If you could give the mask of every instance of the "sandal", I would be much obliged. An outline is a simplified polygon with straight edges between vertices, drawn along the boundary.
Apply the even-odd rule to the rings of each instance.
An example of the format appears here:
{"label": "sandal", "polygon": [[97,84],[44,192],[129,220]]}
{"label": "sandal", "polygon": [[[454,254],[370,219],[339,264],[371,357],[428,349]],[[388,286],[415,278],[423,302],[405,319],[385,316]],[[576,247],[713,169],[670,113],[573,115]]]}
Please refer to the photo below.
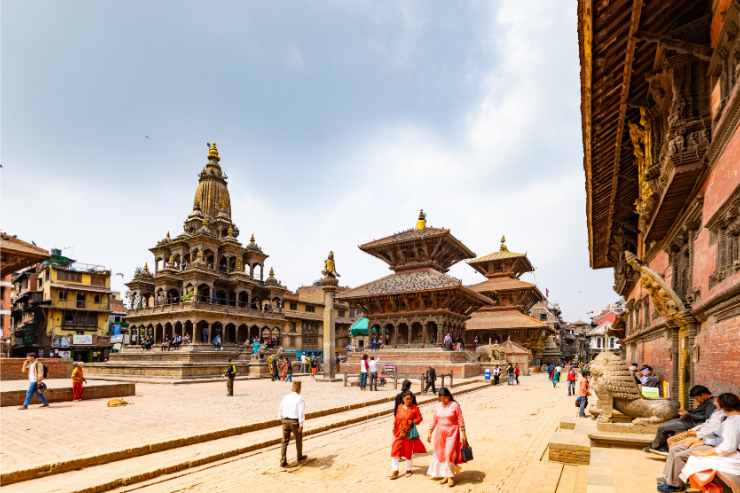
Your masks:
{"label": "sandal", "polygon": [[399,472],[397,471],[393,471],[389,478],[390,480],[394,480],[399,478]]}
{"label": "sandal", "polygon": [[447,483],[448,487],[450,487],[451,488],[455,486],[455,482],[454,482],[453,478],[448,478]]}

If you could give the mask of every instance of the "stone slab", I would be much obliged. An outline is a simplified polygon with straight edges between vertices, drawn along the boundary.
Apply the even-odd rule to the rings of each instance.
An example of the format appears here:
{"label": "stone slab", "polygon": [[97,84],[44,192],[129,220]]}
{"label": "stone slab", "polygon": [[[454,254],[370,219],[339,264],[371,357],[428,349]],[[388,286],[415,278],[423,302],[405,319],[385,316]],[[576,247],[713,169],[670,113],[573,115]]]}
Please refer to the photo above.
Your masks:
{"label": "stone slab", "polygon": [[574,430],[576,427],[577,418],[573,417],[563,417],[560,419],[559,428],[562,430]]}
{"label": "stone slab", "polygon": [[644,448],[650,444],[654,438],[654,434],[636,433],[619,433],[598,431],[587,435],[593,442],[597,443],[601,446],[613,446],[629,448]]}
{"label": "stone slab", "polygon": [[581,464],[586,465],[590,463],[590,455],[591,445],[587,435],[571,431],[562,430],[554,432],[550,439],[548,446],[548,460],[568,464]]}
{"label": "stone slab", "polygon": [[637,424],[619,422],[615,423],[605,423],[597,422],[597,429],[599,432],[614,433],[633,433],[653,435],[654,436],[659,426],[658,424],[654,424],[636,425]]}

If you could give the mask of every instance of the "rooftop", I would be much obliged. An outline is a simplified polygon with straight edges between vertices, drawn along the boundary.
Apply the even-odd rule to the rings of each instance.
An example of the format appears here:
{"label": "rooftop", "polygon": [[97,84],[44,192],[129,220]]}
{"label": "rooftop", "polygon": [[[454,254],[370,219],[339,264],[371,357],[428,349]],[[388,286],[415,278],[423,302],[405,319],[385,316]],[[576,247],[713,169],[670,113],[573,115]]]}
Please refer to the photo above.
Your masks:
{"label": "rooftop", "polygon": [[531,328],[547,330],[552,330],[546,322],[540,321],[513,308],[505,307],[501,308],[495,307],[485,307],[473,313],[471,317],[465,324],[466,331],[504,330],[527,329]]}

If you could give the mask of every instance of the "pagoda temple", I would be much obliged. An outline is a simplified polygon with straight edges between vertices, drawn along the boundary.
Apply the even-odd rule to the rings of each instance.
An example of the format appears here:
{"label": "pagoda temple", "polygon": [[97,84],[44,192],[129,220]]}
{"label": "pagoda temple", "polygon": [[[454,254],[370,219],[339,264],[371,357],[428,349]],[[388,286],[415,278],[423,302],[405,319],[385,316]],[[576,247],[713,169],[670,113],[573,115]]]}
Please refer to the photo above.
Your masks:
{"label": "pagoda temple", "polygon": [[466,339],[469,343],[477,335],[481,344],[492,343],[501,343],[510,339],[532,351],[534,360],[541,359],[547,337],[554,334],[553,328],[546,322],[531,317],[528,313],[534,304],[545,299],[537,286],[519,279],[521,274],[535,271],[526,254],[513,252],[508,249],[505,237],[501,237],[500,250],[468,261],[468,264],[487,278],[482,282],[468,287],[472,290],[486,296],[493,303],[480,307],[465,324]]}
{"label": "pagoda temple", "polygon": [[450,267],[462,260],[475,257],[474,253],[446,229],[427,226],[425,214],[422,209],[414,228],[360,245],[361,250],[386,262],[394,273],[337,295],[338,300],[346,301],[366,314],[372,331],[382,334],[387,346],[434,346],[440,344],[444,336],[449,333],[456,339],[463,337],[465,322],[475,310],[490,303],[489,299],[475,291],[464,287],[461,281],[446,274]]}
{"label": "pagoda temple", "polygon": [[188,336],[195,345],[212,342],[219,335],[223,344],[242,344],[249,339],[268,337],[281,338],[286,321],[282,308],[286,289],[276,278],[273,270],[264,278],[264,264],[268,256],[256,242],[254,234],[246,245],[240,244],[238,227],[232,222],[230,197],[227,185],[227,177],[220,165],[220,156],[216,144],[208,144],[207,162],[200,173],[192,210],[184,221],[183,233],[171,238],[169,232],[150,250],[154,256],[153,272],[147,264],[137,270],[132,280],[127,284],[132,308],[127,317],[130,325],[131,341],[135,343],[145,336],[152,337],[155,343],[176,335]]}

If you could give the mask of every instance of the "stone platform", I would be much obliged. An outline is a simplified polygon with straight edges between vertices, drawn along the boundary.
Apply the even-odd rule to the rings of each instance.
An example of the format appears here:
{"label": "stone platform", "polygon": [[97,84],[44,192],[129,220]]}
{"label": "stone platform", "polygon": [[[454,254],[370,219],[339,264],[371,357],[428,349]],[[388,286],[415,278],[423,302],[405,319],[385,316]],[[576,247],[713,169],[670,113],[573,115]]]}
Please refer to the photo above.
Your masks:
{"label": "stone platform", "polygon": [[[83,391],[83,400],[96,399],[104,399],[118,397],[123,397],[135,395],[135,383],[111,383],[89,380]],[[22,404],[25,396],[28,383],[24,380],[3,381],[0,390],[0,407],[11,406],[18,406]],[[46,382],[48,387],[45,393],[46,398],[50,402],[72,401],[72,388],[70,379],[47,379]],[[34,396],[31,404],[39,404],[38,396]]]}
{"label": "stone platform", "polygon": [[186,346],[178,350],[162,351],[157,347],[145,352],[137,348],[111,354],[109,361],[102,363],[93,363],[86,365],[86,372],[88,376],[108,379],[140,381],[151,379],[175,382],[209,380],[223,376],[230,357],[236,365],[239,377],[261,377],[269,374],[263,361],[252,361],[250,354],[239,350],[226,348],[221,351],[214,350],[208,345],[196,346]]}
{"label": "stone platform", "polygon": [[352,373],[359,372],[361,356],[366,354],[380,360],[381,365],[395,364],[399,376],[418,378],[431,366],[435,369],[438,375],[452,373],[454,378],[468,378],[481,375],[483,365],[478,360],[479,355],[472,352],[460,351],[448,351],[437,348],[412,348],[406,349],[395,348],[391,349],[383,349],[379,351],[365,353],[357,352],[349,353],[346,362],[342,364],[342,370]]}

